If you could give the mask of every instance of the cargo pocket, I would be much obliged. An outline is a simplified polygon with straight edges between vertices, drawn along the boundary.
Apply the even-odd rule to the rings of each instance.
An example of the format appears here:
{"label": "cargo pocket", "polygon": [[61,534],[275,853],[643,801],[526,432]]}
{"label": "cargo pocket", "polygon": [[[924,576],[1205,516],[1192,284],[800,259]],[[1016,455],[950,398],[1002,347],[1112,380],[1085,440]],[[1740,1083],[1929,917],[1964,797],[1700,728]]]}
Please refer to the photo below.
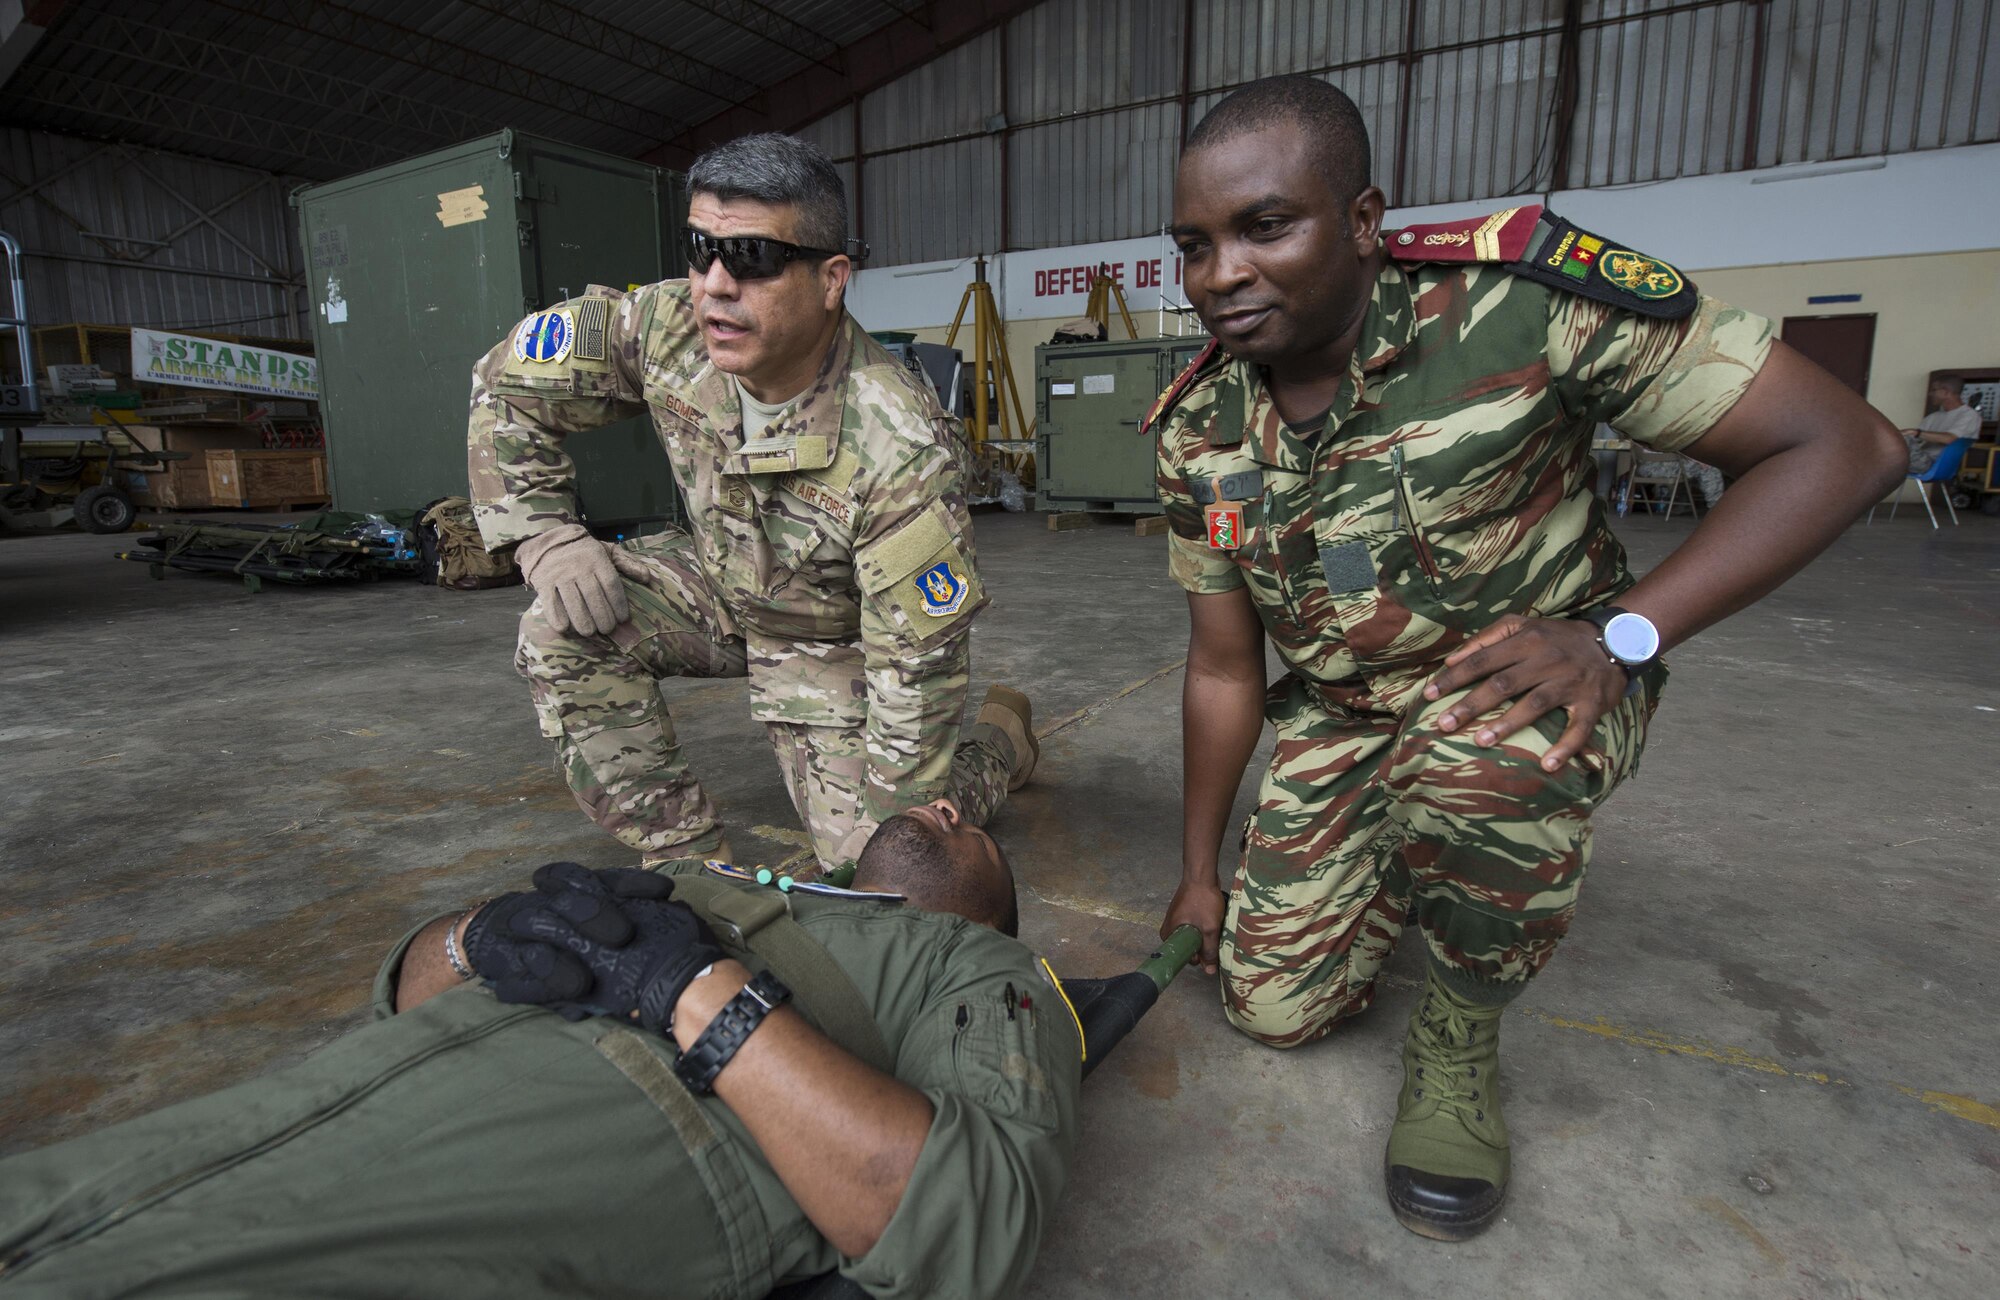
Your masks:
{"label": "cargo pocket", "polygon": [[510,358],[488,387],[495,395],[534,398],[564,397],[585,398],[609,398],[617,395],[617,383],[609,362],[579,359],[573,356],[554,365]]}
{"label": "cargo pocket", "polygon": [[941,643],[960,629],[989,600],[980,581],[951,530],[944,508],[936,503],[855,555],[856,578],[865,598],[878,604],[904,650],[918,653]]}
{"label": "cargo pocket", "polygon": [[952,1066],[959,1094],[984,1110],[1020,1118],[1032,1124],[1046,1126],[1055,1122],[1056,1099],[1035,1043],[1035,1016],[1067,1013],[1031,1000],[1030,1007],[987,997],[957,1004],[953,1011]]}

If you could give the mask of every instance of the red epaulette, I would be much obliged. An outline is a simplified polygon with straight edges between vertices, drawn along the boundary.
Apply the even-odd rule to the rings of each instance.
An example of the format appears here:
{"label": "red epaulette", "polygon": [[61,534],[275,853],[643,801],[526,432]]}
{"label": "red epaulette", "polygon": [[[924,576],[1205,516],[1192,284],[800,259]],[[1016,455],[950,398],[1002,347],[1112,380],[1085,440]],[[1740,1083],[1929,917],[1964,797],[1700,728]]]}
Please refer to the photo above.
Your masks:
{"label": "red epaulette", "polygon": [[1168,413],[1204,367],[1219,354],[1219,340],[1213,338],[1162,393],[1139,424],[1139,434],[1149,434],[1156,421]]}
{"label": "red epaulette", "polygon": [[1525,205],[1478,217],[1449,222],[1410,226],[1384,236],[1392,259],[1402,262],[1514,262],[1523,258],[1543,210],[1542,205]]}
{"label": "red epaulette", "polygon": [[1666,319],[1685,319],[1699,307],[1699,292],[1674,266],[1587,232],[1539,205],[1528,205],[1462,221],[1409,227],[1384,234],[1392,259],[1403,263],[1502,263],[1506,271],[1560,290],[1643,315]]}

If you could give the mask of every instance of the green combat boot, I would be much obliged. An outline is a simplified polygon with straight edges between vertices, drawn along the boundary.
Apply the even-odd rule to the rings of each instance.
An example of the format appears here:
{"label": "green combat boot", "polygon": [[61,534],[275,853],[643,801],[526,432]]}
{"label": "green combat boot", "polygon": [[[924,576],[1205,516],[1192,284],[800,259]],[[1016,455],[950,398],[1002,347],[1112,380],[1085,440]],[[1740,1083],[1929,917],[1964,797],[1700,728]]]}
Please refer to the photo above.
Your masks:
{"label": "green combat boot", "polygon": [[1501,1113],[1498,1086],[1498,1030],[1504,1006],[1470,1003],[1445,986],[1432,970],[1427,976],[1423,999],[1410,1018],[1403,1055],[1404,1077],[1396,1117],[1384,1156],[1387,1196],[1399,1221],[1414,1233],[1441,1240],[1462,1240],[1478,1234],[1497,1216],[1505,1195],[1510,1169],[1509,1136]]}

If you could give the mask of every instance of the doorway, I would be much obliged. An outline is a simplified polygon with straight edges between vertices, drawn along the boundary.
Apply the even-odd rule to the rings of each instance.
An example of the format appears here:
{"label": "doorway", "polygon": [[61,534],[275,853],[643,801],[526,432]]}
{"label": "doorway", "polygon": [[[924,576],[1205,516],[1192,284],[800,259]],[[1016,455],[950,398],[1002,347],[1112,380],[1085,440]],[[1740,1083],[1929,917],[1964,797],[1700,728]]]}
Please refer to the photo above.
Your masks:
{"label": "doorway", "polygon": [[1780,336],[1784,342],[1826,370],[1866,400],[1877,316],[1862,314],[1783,318]]}

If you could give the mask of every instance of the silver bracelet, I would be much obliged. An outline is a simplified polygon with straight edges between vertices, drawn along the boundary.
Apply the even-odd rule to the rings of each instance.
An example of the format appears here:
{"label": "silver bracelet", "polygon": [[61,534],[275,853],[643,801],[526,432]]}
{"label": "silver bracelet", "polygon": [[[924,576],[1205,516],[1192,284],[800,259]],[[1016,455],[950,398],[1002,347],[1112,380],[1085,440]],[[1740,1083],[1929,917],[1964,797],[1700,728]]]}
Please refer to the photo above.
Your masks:
{"label": "silver bracelet", "polygon": [[456,939],[456,931],[460,923],[471,913],[467,911],[459,914],[452,919],[445,936],[445,951],[449,963],[461,980],[470,981],[476,978],[475,972],[471,969],[460,951]]}

